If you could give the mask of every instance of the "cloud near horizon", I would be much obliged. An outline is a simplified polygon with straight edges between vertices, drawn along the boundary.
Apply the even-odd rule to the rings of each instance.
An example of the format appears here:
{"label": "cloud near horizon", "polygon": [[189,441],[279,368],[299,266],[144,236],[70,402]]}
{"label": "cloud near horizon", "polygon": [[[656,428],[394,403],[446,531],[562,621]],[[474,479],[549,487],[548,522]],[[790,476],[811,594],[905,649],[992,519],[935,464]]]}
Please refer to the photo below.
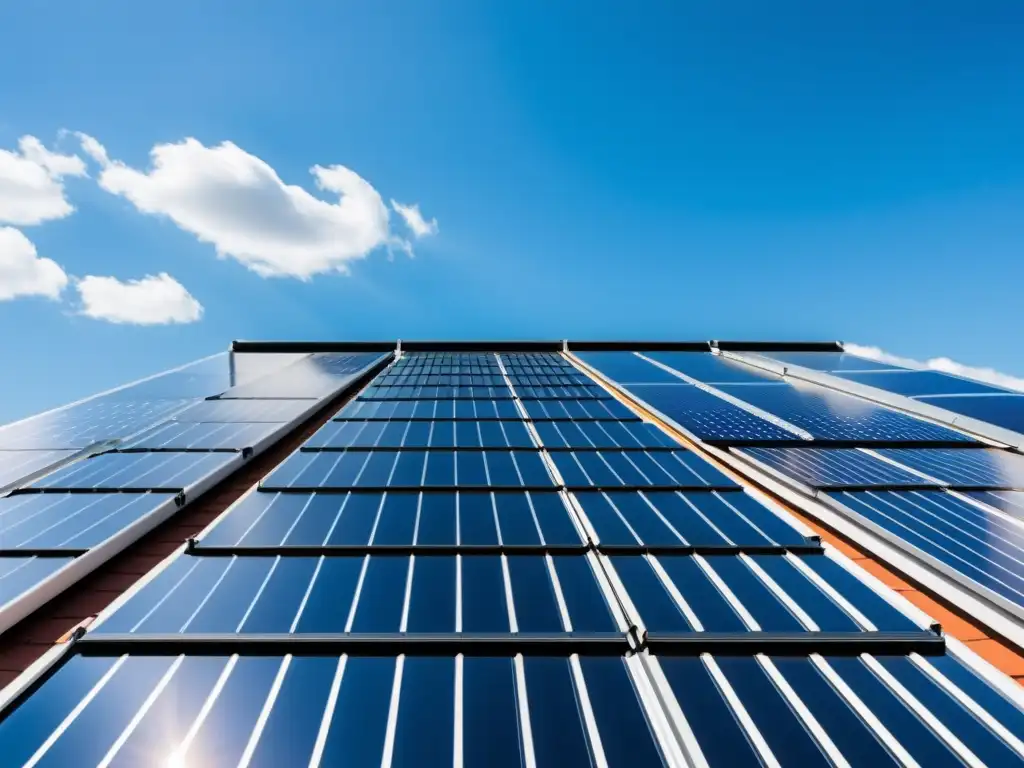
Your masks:
{"label": "cloud near horizon", "polygon": [[876,346],[868,346],[849,343],[844,345],[845,351],[866,358],[906,368],[938,371],[1018,391],[1024,391],[1024,378],[1017,377],[986,367],[976,367],[963,364],[946,357],[939,357],[921,361],[889,353]]}
{"label": "cloud near horizon", "polygon": [[[106,191],[125,198],[141,212],[170,218],[178,227],[213,245],[219,256],[232,258],[263,277],[290,277],[307,280],[320,273],[347,272],[352,261],[364,258],[377,248],[396,249],[411,253],[411,243],[391,232],[388,208],[374,186],[350,169],[341,165],[313,166],[310,171],[319,190],[337,195],[337,201],[322,200],[296,185],[286,184],[269,164],[229,141],[208,147],[192,137],[176,143],[155,144],[150,153],[152,167],[146,172],[111,159],[102,144],[88,135],[78,133],[84,151],[102,167],[97,182]],[[415,205],[402,207],[415,212],[414,220],[398,211],[415,235],[421,236],[415,226],[436,229],[436,221],[426,224]]]}

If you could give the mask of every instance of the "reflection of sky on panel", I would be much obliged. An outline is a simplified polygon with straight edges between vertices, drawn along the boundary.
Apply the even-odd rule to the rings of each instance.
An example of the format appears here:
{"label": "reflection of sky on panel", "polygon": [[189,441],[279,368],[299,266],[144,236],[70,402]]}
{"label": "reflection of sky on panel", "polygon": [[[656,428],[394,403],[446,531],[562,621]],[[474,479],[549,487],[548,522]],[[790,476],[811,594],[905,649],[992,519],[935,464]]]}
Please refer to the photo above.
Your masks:
{"label": "reflection of sky on panel", "polygon": [[48,451],[44,450],[32,451],[22,451],[0,450],[0,487],[5,487],[21,479],[39,471],[55,465],[75,452],[72,451]]}
{"label": "reflection of sky on panel", "polygon": [[350,354],[341,353],[337,354],[316,354],[303,357],[254,380],[241,383],[224,392],[222,398],[273,398],[280,397],[317,399],[331,394],[353,378],[369,364],[380,357],[380,353],[368,353]]}
{"label": "reflection of sky on panel", "polygon": [[933,371],[894,371],[892,372],[842,372],[834,374],[844,379],[897,394],[911,396],[958,394],[999,393],[1004,391],[988,385]]}
{"label": "reflection of sky on panel", "polygon": [[813,487],[913,485],[929,484],[927,480],[856,449],[806,448],[747,448],[742,452],[782,473]]}
{"label": "reflection of sky on panel", "polygon": [[1019,520],[1024,524],[1024,492],[1016,491],[976,491],[967,494],[973,498],[997,509]]}
{"label": "reflection of sky on panel", "polygon": [[849,353],[835,352],[773,352],[759,355],[779,362],[798,365],[815,370],[829,372],[850,371],[900,370],[897,366],[866,359]]}
{"label": "reflection of sky on panel", "polygon": [[69,563],[73,559],[68,557],[2,557],[0,561],[0,608],[9,603]]}
{"label": "reflection of sky on panel", "polygon": [[966,449],[878,449],[879,454],[954,486],[1002,488],[1024,488],[1024,456],[999,449]]}

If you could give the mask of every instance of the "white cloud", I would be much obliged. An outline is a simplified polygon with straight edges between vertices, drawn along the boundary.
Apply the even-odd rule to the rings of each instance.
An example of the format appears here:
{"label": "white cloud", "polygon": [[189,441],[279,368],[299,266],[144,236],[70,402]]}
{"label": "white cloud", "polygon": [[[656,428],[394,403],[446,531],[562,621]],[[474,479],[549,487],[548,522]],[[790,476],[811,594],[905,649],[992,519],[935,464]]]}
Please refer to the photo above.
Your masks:
{"label": "white cloud", "polygon": [[68,277],[60,266],[50,259],[38,256],[35,246],[21,231],[11,227],[0,227],[0,301],[12,299],[21,296],[41,296],[52,299],[58,299],[68,281]]}
{"label": "white cloud", "polygon": [[361,259],[378,247],[409,249],[408,243],[390,233],[388,210],[376,188],[353,171],[340,165],[312,167],[311,172],[319,189],[339,196],[335,203],[315,197],[301,187],[284,183],[272,166],[230,142],[208,147],[192,137],[175,144],[157,144],[151,151],[151,168],[147,171],[137,170],[117,160],[110,160],[104,147],[91,137],[80,134],[83,150],[102,166],[98,182],[107,191],[124,197],[144,213],[167,216],[179,227],[214,245],[219,256],[234,258],[262,276],[288,276],[304,279],[331,271],[346,272],[350,261]]}
{"label": "white cloud", "polygon": [[408,227],[417,238],[437,234],[439,230],[438,221],[434,218],[427,222],[420,212],[418,204],[404,205],[392,199],[391,204],[392,208],[402,217]]}
{"label": "white cloud", "polygon": [[843,348],[848,352],[881,362],[912,369],[933,370],[956,375],[1010,389],[1024,391],[1024,379],[1000,372],[991,368],[969,366],[944,357],[932,358],[923,362],[891,354],[877,347],[846,343]]}
{"label": "white cloud", "polygon": [[167,273],[124,282],[112,277],[87,276],[75,283],[83,304],[82,315],[119,324],[154,325],[197,322],[203,314],[203,307],[183,286]]}
{"label": "white cloud", "polygon": [[25,136],[20,139],[18,151],[0,150],[0,223],[19,225],[36,225],[48,220],[59,219],[69,215],[75,210],[65,197],[62,179],[67,176],[82,176],[86,174],[85,164],[79,156],[57,154],[46,149],[39,140],[31,136]]}

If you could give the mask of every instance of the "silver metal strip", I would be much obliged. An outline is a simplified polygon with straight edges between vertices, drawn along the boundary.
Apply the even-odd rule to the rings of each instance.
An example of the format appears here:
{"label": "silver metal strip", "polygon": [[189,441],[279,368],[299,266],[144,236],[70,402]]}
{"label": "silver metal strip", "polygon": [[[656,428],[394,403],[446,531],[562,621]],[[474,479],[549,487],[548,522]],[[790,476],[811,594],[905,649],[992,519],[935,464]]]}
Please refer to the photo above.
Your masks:
{"label": "silver metal strip", "polygon": [[594,762],[595,768],[608,768],[608,763],[601,740],[578,654],[572,654],[568,660],[578,694],[578,702],[580,711]]}

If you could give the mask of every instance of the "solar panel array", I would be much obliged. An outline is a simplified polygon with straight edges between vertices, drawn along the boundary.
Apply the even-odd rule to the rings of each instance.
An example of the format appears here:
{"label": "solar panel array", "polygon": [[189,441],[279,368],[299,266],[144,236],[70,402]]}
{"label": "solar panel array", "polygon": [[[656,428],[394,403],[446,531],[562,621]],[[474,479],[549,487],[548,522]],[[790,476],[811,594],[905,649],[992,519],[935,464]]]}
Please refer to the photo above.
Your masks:
{"label": "solar panel array", "polygon": [[944,641],[855,568],[797,530],[785,514],[742,490],[733,480],[634,415],[558,354],[413,353],[404,355],[203,533],[100,616],[46,680],[0,722],[0,751],[11,764],[192,765],[556,766],[954,764],[1010,765],[1024,759],[1024,712],[944,647]]}
{"label": "solar panel array", "polygon": [[[246,457],[272,443],[327,396],[343,388],[382,356],[375,354],[310,356],[245,386],[274,393],[273,399],[221,400],[207,398],[229,389],[228,360],[222,355],[164,374],[90,401],[0,429],[0,443],[70,445],[65,450],[0,451],[0,489],[9,481],[7,496],[0,496],[0,633],[167,518],[240,465]],[[292,386],[299,397],[310,394],[310,381],[318,385],[313,399],[276,399]]]}

